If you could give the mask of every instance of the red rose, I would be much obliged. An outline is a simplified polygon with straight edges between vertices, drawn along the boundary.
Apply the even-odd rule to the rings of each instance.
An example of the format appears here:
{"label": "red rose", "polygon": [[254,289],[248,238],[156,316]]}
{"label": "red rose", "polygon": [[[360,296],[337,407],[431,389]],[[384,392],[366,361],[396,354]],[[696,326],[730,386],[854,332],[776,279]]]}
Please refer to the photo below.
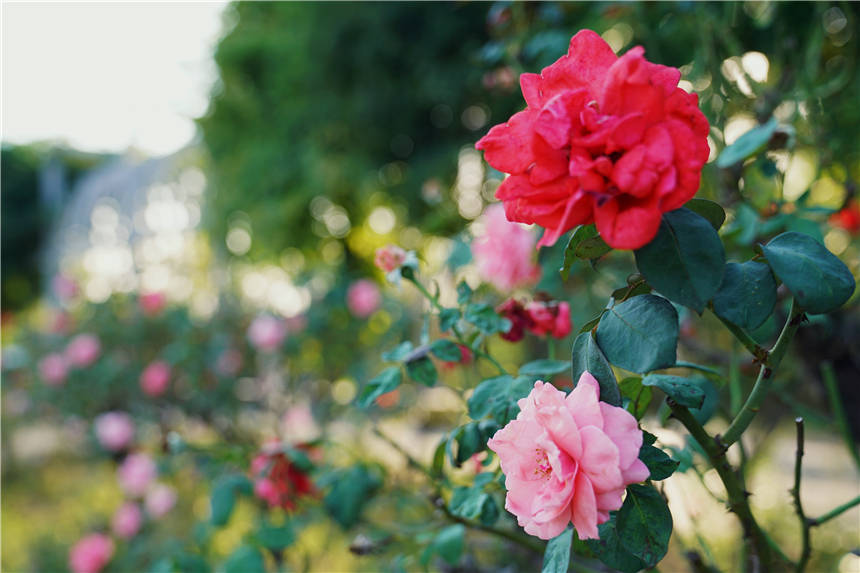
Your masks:
{"label": "red rose", "polygon": [[281,507],[286,510],[294,509],[299,498],[315,493],[315,488],[309,476],[304,472],[283,453],[272,448],[264,448],[264,452],[259,454],[251,461],[251,474],[254,479],[254,492],[257,497],[267,502],[270,507]]}
{"label": "red rose", "polygon": [[499,334],[504,339],[511,342],[517,342],[523,338],[525,329],[532,327],[532,320],[529,314],[521,303],[515,299],[510,299],[495,309],[502,316],[511,321],[512,325],[508,332]]}
{"label": "red rose", "polygon": [[657,233],[662,213],[679,208],[697,192],[701,169],[708,157],[708,122],[697,106],[698,97],[679,88],[680,70],[645,61],[643,47],[635,47],[619,58],[595,32],[583,29],[571,39],[569,53],[537,74],[521,74],[520,83],[528,108],[512,116],[507,123],[495,126],[475,146],[485,152],[485,160],[498,170],[511,174],[498,189],[495,196],[504,202],[508,220],[539,225],[547,229],[538,245],[552,245],[566,231],[580,224],[595,223],[604,241],[618,249],[636,249],[648,243]]}
{"label": "red rose", "polygon": [[568,302],[555,302],[533,301],[527,305],[526,310],[531,321],[529,330],[536,335],[548,335],[558,338],[562,338],[568,335],[571,331],[570,309]]}
{"label": "red rose", "polygon": [[830,220],[831,225],[840,227],[847,231],[854,236],[860,233],[860,203],[856,200],[852,198],[843,209],[831,215]]}

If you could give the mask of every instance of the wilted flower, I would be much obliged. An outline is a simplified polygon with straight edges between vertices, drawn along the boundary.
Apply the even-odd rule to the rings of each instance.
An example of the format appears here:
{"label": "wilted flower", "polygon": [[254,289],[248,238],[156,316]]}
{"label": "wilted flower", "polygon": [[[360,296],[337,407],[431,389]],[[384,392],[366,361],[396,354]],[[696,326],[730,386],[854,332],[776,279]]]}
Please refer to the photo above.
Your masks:
{"label": "wilted flower", "polygon": [[171,373],[171,367],[167,362],[159,360],[148,365],[141,374],[139,380],[140,386],[144,393],[152,397],[156,397],[162,395],[167,389],[169,384]]}
{"label": "wilted flower", "polygon": [[557,338],[563,338],[569,334],[572,328],[570,316],[570,308],[568,302],[544,301],[535,300],[530,303],[525,307],[530,319],[529,330],[537,335],[547,335]]}
{"label": "wilted flower", "polygon": [[51,353],[42,358],[38,364],[38,368],[40,376],[45,383],[52,386],[58,386],[63,384],[67,378],[68,370],[66,359],[60,353]]}
{"label": "wilted flower", "polygon": [[284,321],[269,315],[263,315],[255,318],[249,327],[248,332],[248,338],[252,345],[258,350],[267,352],[275,350],[280,346],[287,334],[287,330]]}
{"label": "wilted flower", "polygon": [[69,365],[80,368],[87,367],[96,361],[100,354],[101,350],[101,345],[98,337],[92,334],[84,333],[76,336],[67,344],[65,351],[65,357]]}
{"label": "wilted flower", "polygon": [[136,497],[142,496],[147,490],[151,483],[157,478],[158,472],[155,462],[148,455],[141,453],[137,453],[128,455],[117,470],[117,475],[121,488],[129,495]]}
{"label": "wilted flower", "polygon": [[598,401],[599,385],[590,373],[584,372],[574,390],[568,395],[549,384],[538,381],[529,395],[518,402],[520,413],[488,441],[488,447],[498,454],[507,492],[505,508],[516,516],[519,524],[530,534],[545,539],[551,539],[559,534],[572,522],[580,539],[598,539],[598,525],[609,520],[609,512],[621,508],[623,494],[627,485],[643,481],[649,477],[649,470],[638,457],[643,438],[635,418],[624,409]]}
{"label": "wilted flower", "polygon": [[135,536],[140,529],[142,522],[142,513],[138,504],[131,502],[126,502],[117,509],[112,518],[112,530],[115,535],[123,539],[129,539]]}
{"label": "wilted flower", "polygon": [[354,316],[358,318],[365,318],[369,316],[378,309],[381,301],[381,296],[380,291],[375,282],[365,279],[361,279],[352,283],[347,290],[347,307]]}
{"label": "wilted flower", "polygon": [[479,272],[484,279],[502,291],[508,291],[537,282],[541,274],[541,268],[535,262],[534,246],[536,241],[534,234],[520,225],[506,220],[503,204],[495,204],[488,207],[480,219],[484,227],[484,233],[472,243],[472,252]]}
{"label": "wilted flower", "polygon": [[78,541],[71,549],[69,555],[69,567],[73,573],[97,573],[107,565],[113,555],[114,549],[113,541],[106,535],[102,534],[91,534]]}
{"label": "wilted flower", "polygon": [[508,331],[500,334],[503,339],[512,342],[517,342],[523,338],[526,329],[531,328],[532,324],[532,318],[521,303],[515,299],[510,299],[505,302],[496,308],[496,312],[511,321],[512,326]]}
{"label": "wilted flower", "polygon": [[108,412],[98,416],[95,420],[95,433],[98,440],[102,447],[109,451],[114,452],[124,450],[130,445],[135,433],[135,429],[134,424],[130,416],[124,412]]}

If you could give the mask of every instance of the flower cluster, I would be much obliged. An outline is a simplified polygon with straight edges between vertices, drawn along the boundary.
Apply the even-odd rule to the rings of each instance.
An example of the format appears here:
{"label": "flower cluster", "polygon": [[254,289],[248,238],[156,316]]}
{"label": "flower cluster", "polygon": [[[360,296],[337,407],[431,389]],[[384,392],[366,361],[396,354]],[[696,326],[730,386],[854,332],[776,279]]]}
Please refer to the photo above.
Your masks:
{"label": "flower cluster", "polygon": [[555,338],[563,338],[571,332],[570,306],[567,302],[535,300],[525,305],[515,299],[510,299],[496,309],[498,313],[509,320],[513,326],[506,332],[501,334],[502,338],[511,342],[517,342],[523,338],[526,330],[538,336],[551,336]]}
{"label": "flower cluster", "polygon": [[254,492],[257,497],[263,500],[271,507],[281,507],[286,510],[294,509],[299,498],[309,495],[315,492],[314,486],[309,476],[283,452],[278,444],[273,444],[263,448],[262,452],[253,458],[250,467],[250,472],[254,482]]}
{"label": "flower cluster", "polygon": [[619,58],[597,33],[584,29],[572,37],[568,53],[538,74],[521,74],[520,82],[527,107],[504,124],[496,125],[475,146],[485,152],[485,160],[498,170],[511,174],[496,191],[496,197],[504,202],[508,220],[541,225],[546,231],[538,245],[552,245],[566,231],[580,224],[594,223],[606,243],[618,249],[636,249],[648,243],[657,233],[662,213],[679,208],[697,192],[701,170],[709,155],[707,119],[698,108],[698,97],[679,88],[680,70],[647,62],[642,47],[635,47]]}

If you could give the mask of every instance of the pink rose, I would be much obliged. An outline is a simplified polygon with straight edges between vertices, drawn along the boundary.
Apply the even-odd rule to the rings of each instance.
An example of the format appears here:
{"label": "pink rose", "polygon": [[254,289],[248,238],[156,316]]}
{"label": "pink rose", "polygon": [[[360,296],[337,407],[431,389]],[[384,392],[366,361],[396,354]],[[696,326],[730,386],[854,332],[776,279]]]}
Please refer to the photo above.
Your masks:
{"label": "pink rose", "polygon": [[68,344],[65,350],[65,357],[69,364],[75,367],[81,368],[89,366],[100,356],[101,346],[99,338],[92,334],[86,333],[75,336]]}
{"label": "pink rose", "polygon": [[572,327],[570,317],[570,308],[568,302],[540,301],[533,301],[526,306],[526,310],[531,320],[531,324],[528,328],[536,335],[549,335],[555,338],[562,338],[568,335],[571,331]]}
{"label": "pink rose", "polygon": [[506,509],[515,515],[526,532],[544,539],[550,539],[560,534],[571,521],[581,539],[598,539],[598,524],[608,521],[610,511],[620,509],[626,485],[643,481],[649,477],[649,470],[638,458],[643,436],[634,417],[624,409],[598,401],[599,385],[590,373],[584,372],[574,390],[568,395],[549,384],[538,381],[529,395],[518,402],[521,410],[516,419],[497,432],[488,443],[489,448],[498,454],[501,467],[506,477]]}
{"label": "pink rose", "polygon": [[113,542],[107,535],[101,534],[91,534],[78,541],[71,549],[69,555],[69,567],[73,573],[98,573],[110,560],[114,551],[114,546]]}
{"label": "pink rose", "polygon": [[57,386],[61,385],[65,382],[68,372],[66,360],[60,353],[51,353],[42,358],[38,364],[38,368],[40,376],[45,383],[52,386]]}
{"label": "pink rose", "polygon": [[176,491],[170,486],[163,484],[156,484],[146,495],[144,503],[147,513],[155,518],[160,518],[172,509],[176,503],[177,497]]}
{"label": "pink rose", "polygon": [[56,274],[52,280],[52,286],[55,294],[61,301],[66,302],[76,297],[79,291],[77,283],[73,279],[61,274]]}
{"label": "pink rose", "polygon": [[485,228],[484,233],[474,241],[471,249],[479,272],[484,279],[501,291],[510,291],[519,287],[534,284],[540,278],[541,269],[535,262],[535,246],[536,238],[532,232],[518,224],[507,221],[503,204],[494,204],[487,208],[481,218]]}
{"label": "pink rose", "polygon": [[117,471],[118,480],[122,489],[128,494],[135,497],[141,496],[145,493],[152,481],[156,480],[157,474],[157,468],[155,463],[147,454],[137,453],[127,456]]}
{"label": "pink rose", "polygon": [[165,361],[157,361],[148,365],[141,374],[139,380],[140,386],[144,393],[152,397],[157,397],[165,392],[169,384],[171,373],[171,368]]}
{"label": "pink rose", "polygon": [[127,448],[133,439],[135,432],[134,424],[130,416],[123,412],[108,412],[98,416],[95,420],[95,433],[99,442],[106,450],[114,452],[123,450]]}
{"label": "pink rose", "polygon": [[117,509],[112,518],[112,530],[115,535],[123,539],[129,539],[135,536],[140,529],[142,522],[142,513],[139,506],[135,503],[131,502],[126,502]]}
{"label": "pink rose", "polygon": [[144,314],[148,316],[154,316],[160,313],[164,308],[166,304],[166,297],[164,293],[158,292],[141,294],[139,298],[139,307]]}
{"label": "pink rose", "polygon": [[362,279],[352,283],[347,290],[347,305],[351,313],[358,318],[365,318],[371,315],[379,307],[381,300],[380,290],[374,282],[366,279]]}
{"label": "pink rose", "polygon": [[374,262],[376,266],[385,272],[389,273],[400,267],[406,259],[407,255],[406,251],[398,246],[390,244],[376,250]]}
{"label": "pink rose", "polygon": [[215,370],[220,375],[229,377],[237,375],[241,369],[243,361],[242,353],[233,348],[228,348],[221,352],[216,361]]}
{"label": "pink rose", "polygon": [[258,350],[267,352],[275,350],[280,346],[287,334],[287,330],[284,321],[269,315],[263,315],[254,319],[248,329],[248,337],[252,345]]}

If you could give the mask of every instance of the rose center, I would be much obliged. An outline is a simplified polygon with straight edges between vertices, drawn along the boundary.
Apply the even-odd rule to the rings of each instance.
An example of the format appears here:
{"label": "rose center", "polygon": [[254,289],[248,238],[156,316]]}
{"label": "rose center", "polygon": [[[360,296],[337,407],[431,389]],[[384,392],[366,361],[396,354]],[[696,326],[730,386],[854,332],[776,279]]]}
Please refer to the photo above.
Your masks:
{"label": "rose center", "polygon": [[534,474],[543,478],[549,478],[552,473],[552,469],[549,463],[546,451],[541,448],[535,448],[535,465]]}

